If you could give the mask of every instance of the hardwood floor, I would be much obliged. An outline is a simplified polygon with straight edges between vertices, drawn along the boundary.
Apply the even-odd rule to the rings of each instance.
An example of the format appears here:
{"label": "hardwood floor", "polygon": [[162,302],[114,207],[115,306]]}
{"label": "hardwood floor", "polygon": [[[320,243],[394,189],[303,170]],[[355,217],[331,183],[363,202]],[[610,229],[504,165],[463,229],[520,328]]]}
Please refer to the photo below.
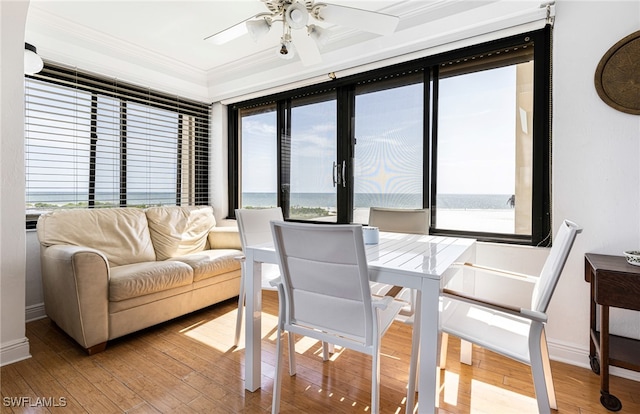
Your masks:
{"label": "hardwood floor", "polygon": [[[237,301],[231,300],[189,315],[110,342],[105,352],[90,356],[47,319],[27,323],[27,334],[31,347],[32,358],[0,368],[2,413],[268,413],[271,406],[277,300],[276,292],[264,292],[262,389],[252,393],[244,390],[244,354],[242,345],[237,350],[232,347]],[[474,346],[473,366],[462,365],[457,360],[459,342],[451,337],[446,371],[441,371],[440,413],[537,413],[530,368]],[[368,413],[370,394],[370,358],[353,351],[337,352],[330,362],[323,363],[320,354],[320,344],[303,338],[297,338],[297,376],[284,375],[281,413]],[[411,330],[407,325],[395,322],[383,340],[381,407],[383,413],[404,413]],[[551,361],[560,413],[608,413],[599,403],[599,377],[587,369]],[[623,402],[623,413],[640,413],[640,383],[612,376],[610,390]]]}

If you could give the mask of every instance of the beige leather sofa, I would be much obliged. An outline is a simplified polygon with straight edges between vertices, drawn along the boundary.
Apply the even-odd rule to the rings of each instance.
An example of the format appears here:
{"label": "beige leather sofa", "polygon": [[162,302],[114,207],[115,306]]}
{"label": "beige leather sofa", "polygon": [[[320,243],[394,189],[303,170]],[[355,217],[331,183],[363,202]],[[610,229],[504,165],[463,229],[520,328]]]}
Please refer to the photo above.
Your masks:
{"label": "beige leather sofa", "polygon": [[107,341],[239,295],[240,265],[236,258],[242,254],[237,227],[217,227],[212,207],[171,207],[62,210],[41,215],[37,224],[37,232],[40,243],[45,310],[49,318],[81,345],[90,355],[105,349]]}

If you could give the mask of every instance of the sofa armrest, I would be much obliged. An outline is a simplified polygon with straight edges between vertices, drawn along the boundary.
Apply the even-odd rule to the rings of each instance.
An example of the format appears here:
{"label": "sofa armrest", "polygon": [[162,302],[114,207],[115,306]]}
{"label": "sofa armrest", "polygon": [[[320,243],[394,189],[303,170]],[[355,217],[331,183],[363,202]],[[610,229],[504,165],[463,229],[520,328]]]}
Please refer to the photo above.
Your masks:
{"label": "sofa armrest", "polygon": [[233,249],[242,250],[238,227],[215,227],[209,232],[208,241],[211,249]]}
{"label": "sofa armrest", "polygon": [[110,271],[108,261],[105,255],[98,250],[86,247],[67,245],[54,245],[41,248],[41,256],[43,287],[46,313],[55,323],[90,353],[92,348],[96,346],[103,346],[109,338],[108,314],[109,302],[109,283]]}

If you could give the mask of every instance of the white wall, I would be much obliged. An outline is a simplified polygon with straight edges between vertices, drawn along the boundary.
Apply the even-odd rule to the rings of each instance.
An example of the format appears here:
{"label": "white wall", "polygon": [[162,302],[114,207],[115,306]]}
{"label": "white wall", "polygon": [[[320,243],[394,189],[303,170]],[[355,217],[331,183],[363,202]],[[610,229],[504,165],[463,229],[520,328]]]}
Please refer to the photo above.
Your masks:
{"label": "white wall", "polygon": [[[563,218],[570,218],[585,228],[578,238],[550,307],[547,334],[552,358],[588,367],[589,294],[588,285],[584,280],[584,252],[619,254],[625,249],[640,248],[640,123],[640,117],[621,113],[611,108],[599,99],[594,88],[594,73],[601,56],[618,40],[640,28],[640,1],[591,1],[557,0],[554,34],[553,91],[553,204],[554,231]],[[493,244],[484,244],[478,247],[477,258],[480,263],[509,268],[526,274],[539,272],[546,257],[547,249]],[[225,139],[226,111],[218,105],[213,111],[212,138],[212,199],[216,205],[216,216],[221,219],[226,213],[226,143]],[[39,279],[38,250],[34,233],[27,233],[27,306],[38,307],[42,301]],[[612,332],[640,338],[640,312],[616,311],[612,313]],[[497,296],[513,296],[514,292],[493,285],[490,289]],[[614,373],[634,377],[634,373],[613,369]],[[10,297],[11,293],[2,292],[2,297]],[[11,185],[22,186],[21,179]]]}
{"label": "white wall", "polygon": [[[594,74],[601,57],[620,39],[640,29],[640,1],[558,1],[554,35],[553,104],[553,211],[554,219],[570,218],[582,225],[584,230],[577,240],[575,248],[551,305],[548,335],[557,344],[584,348],[588,347],[589,307],[589,290],[584,278],[583,253],[590,252],[621,255],[623,250],[640,248],[640,117],[617,111],[607,105],[598,97],[594,85]],[[612,311],[611,332],[640,338],[640,312]]]}
{"label": "white wall", "polygon": [[23,70],[24,29],[29,1],[0,1],[0,150],[0,181],[1,185],[0,198],[0,366],[30,357],[28,340],[25,335],[25,253],[24,208],[25,203],[24,168],[24,80]]}

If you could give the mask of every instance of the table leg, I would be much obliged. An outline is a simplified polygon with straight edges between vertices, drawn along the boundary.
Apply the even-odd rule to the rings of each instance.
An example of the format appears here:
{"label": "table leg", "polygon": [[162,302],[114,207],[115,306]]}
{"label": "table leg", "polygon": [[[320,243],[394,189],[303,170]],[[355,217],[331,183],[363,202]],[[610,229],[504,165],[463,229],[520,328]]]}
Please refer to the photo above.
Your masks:
{"label": "table leg", "polygon": [[622,407],[621,401],[615,396],[609,393],[609,311],[609,306],[603,305],[601,307],[600,332],[600,356],[601,396],[600,400],[602,405],[610,411],[619,411]]}
{"label": "table leg", "polygon": [[438,399],[437,376],[439,325],[439,305],[440,281],[431,279],[423,278],[421,290],[422,294],[420,304],[420,328],[419,377],[419,398],[418,413],[435,413]]}
{"label": "table leg", "polygon": [[410,414],[414,413],[416,389],[419,385],[418,376],[419,373],[418,364],[420,360],[419,356],[420,334],[421,319],[419,310],[421,309],[421,291],[417,289],[414,304],[416,310],[414,313],[414,319],[412,331],[412,340],[411,357],[409,371],[408,387],[406,407],[406,414]]}
{"label": "table leg", "polygon": [[261,385],[261,326],[262,292],[261,271],[262,264],[254,260],[252,251],[249,248],[246,254],[246,261],[245,290],[246,294],[245,317],[245,388],[250,391],[256,391]]}
{"label": "table leg", "polygon": [[[590,366],[593,372],[598,375],[600,374],[600,365],[598,357],[598,351],[596,347],[596,340],[599,345],[599,338],[596,339],[597,326],[596,322],[597,306],[595,300],[595,276],[591,273],[590,294],[590,350],[589,352]],[[589,266],[587,261],[586,266]],[[589,272],[591,271],[589,267]]]}
{"label": "table leg", "polygon": [[609,330],[608,326],[609,324],[609,306],[601,306],[600,336],[600,359],[601,393],[603,392],[608,393],[609,389],[609,358],[608,354]]}

